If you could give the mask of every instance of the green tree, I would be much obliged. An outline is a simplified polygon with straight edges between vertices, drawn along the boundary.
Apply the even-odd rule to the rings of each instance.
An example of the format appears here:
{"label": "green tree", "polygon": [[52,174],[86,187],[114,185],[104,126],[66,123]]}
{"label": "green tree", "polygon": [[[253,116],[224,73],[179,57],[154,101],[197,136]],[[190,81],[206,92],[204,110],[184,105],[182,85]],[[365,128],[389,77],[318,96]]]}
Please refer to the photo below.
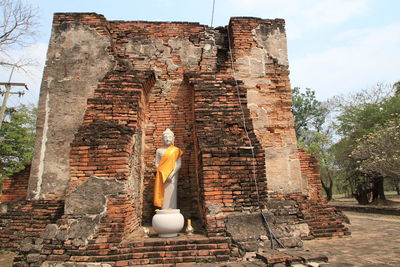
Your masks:
{"label": "green tree", "polygon": [[361,139],[357,140],[357,144],[351,155],[359,164],[358,169],[359,171],[372,176],[378,174],[385,178],[389,178],[400,179],[400,120],[399,118],[400,114],[396,114],[397,118],[389,121],[382,125],[378,125],[374,131],[366,135]]}
{"label": "green tree", "polygon": [[318,132],[316,131],[312,131],[308,132],[307,142],[301,142],[300,145],[305,151],[313,155],[318,159],[321,181],[324,191],[325,191],[327,200],[332,200],[333,194],[333,189],[335,178],[337,172],[337,168],[336,168],[333,154],[331,150],[332,144],[332,137],[329,132],[325,129],[326,130]]}
{"label": "green tree", "polygon": [[[372,200],[385,200],[383,178],[389,177],[377,168],[379,164],[375,164],[376,169],[372,170],[371,162],[377,162],[377,158],[367,160],[365,151],[375,146],[375,151],[379,147],[373,142],[380,142],[383,140],[378,138],[382,134],[387,134],[394,130],[389,122],[395,120],[400,115],[400,99],[396,85],[391,88],[379,84],[370,90],[365,90],[351,96],[342,97],[337,99],[339,116],[337,116],[337,132],[342,138],[335,146],[336,163],[346,172],[348,183],[357,199],[360,203],[365,204],[369,202],[368,194],[372,192]],[[387,153],[386,148],[380,145],[380,155]],[[367,165],[361,166],[369,162],[369,168],[366,169]],[[386,135],[385,138],[390,138]]]}
{"label": "green tree", "polygon": [[319,162],[321,182],[328,200],[332,200],[335,172],[334,159],[330,150],[332,143],[332,133],[330,129],[332,127],[326,127],[327,123],[327,119],[330,112],[330,105],[328,102],[324,103],[317,100],[315,94],[314,90],[307,88],[303,94],[298,87],[294,87],[292,93],[292,109],[295,119],[295,128],[300,147],[317,158]]}
{"label": "green tree", "polygon": [[300,87],[296,87],[292,89],[292,111],[294,115],[295,121],[295,129],[298,140],[303,140],[307,135],[308,131],[315,131],[320,132],[321,128],[325,121],[328,110],[321,102],[317,100],[315,95],[315,91],[309,88],[306,88],[305,92],[301,92]]}
{"label": "green tree", "polygon": [[0,130],[0,179],[11,175],[23,169],[27,163],[31,161],[35,137],[36,109],[33,105],[21,105],[15,108],[7,108],[6,113],[6,118]]}

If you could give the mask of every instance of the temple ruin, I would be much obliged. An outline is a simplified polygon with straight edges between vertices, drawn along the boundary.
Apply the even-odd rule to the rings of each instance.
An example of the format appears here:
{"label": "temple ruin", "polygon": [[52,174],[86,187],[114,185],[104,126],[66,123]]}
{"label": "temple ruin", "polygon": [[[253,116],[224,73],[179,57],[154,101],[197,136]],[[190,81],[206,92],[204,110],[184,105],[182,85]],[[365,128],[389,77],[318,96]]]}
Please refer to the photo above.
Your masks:
{"label": "temple ruin", "polygon": [[[262,213],[279,241],[284,247],[299,247],[304,239],[345,236],[349,234],[337,210],[327,204],[323,198],[317,162],[312,156],[298,149],[292,114],[285,23],[282,19],[271,20],[247,17],[232,17],[228,26],[214,28],[196,23],[179,22],[109,21],[101,15],[93,13],[55,13],[52,31],[41,87],[34,155],[30,169],[6,179],[1,197],[0,230],[0,248],[18,251],[15,264],[55,266],[59,263],[83,264],[93,262],[101,262],[116,266],[237,260],[246,251],[257,251],[264,246],[269,247],[269,240],[259,236],[271,237],[263,219]],[[175,133],[175,144],[184,151],[178,187],[178,205],[185,219],[193,219],[195,233],[192,237],[165,238],[143,237],[143,226],[148,226],[155,209],[152,204],[155,149],[161,145],[161,135],[167,127]]]}

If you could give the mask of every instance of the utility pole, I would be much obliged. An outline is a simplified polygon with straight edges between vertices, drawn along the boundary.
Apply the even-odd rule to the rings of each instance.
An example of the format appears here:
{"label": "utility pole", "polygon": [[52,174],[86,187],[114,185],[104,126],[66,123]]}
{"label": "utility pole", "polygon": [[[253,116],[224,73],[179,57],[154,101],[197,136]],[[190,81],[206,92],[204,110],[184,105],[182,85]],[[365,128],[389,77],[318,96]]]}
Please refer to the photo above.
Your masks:
{"label": "utility pole", "polygon": [[[25,92],[11,92],[11,87],[14,86],[24,86],[26,90],[28,90],[27,85],[24,83],[12,83],[10,82],[13,74],[14,73],[15,65],[13,65],[9,78],[8,83],[0,82],[0,85],[4,85],[6,89],[5,93],[4,91],[4,96],[2,105],[0,111],[0,130],[4,119],[5,112],[8,99],[10,94],[17,94],[21,97],[24,93]],[[1,93],[3,96],[3,92],[0,91],[0,95]]]}
{"label": "utility pole", "polygon": [[[21,86],[25,87],[26,90],[28,90],[27,85],[24,83],[14,83],[6,82],[8,83],[0,82],[0,87],[1,85],[5,86],[6,90],[4,93],[3,101],[0,112],[0,130],[1,128],[5,113],[7,102],[10,95],[11,94],[17,94],[21,96],[25,93],[23,92],[11,92],[12,85],[13,86]],[[0,92],[2,95],[3,93],[4,92]]]}

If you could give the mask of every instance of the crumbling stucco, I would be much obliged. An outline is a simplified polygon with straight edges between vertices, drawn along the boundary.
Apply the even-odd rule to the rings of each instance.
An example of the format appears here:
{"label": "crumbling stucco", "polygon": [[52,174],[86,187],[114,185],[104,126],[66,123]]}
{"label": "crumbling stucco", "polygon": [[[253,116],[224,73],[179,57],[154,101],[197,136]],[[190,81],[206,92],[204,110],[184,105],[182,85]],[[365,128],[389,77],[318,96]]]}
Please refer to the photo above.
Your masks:
{"label": "crumbling stucco", "polygon": [[[183,68],[187,71],[192,71],[198,69],[202,54],[203,49],[201,47],[197,46],[187,39],[180,36],[175,37],[177,38],[169,39],[167,43],[160,39],[156,38],[134,37],[130,39],[125,45],[125,52],[129,57],[133,59],[133,63],[136,68],[141,68],[150,69],[154,71],[158,81],[166,66],[168,73],[172,73],[179,68]],[[173,57],[179,58],[179,61],[174,60]],[[164,65],[160,65],[161,62]]]}
{"label": "crumbling stucco", "polygon": [[91,176],[89,179],[79,186],[72,192],[65,197],[65,214],[84,215],[96,215],[101,214],[105,212],[106,204],[106,198],[108,195],[115,194],[122,192],[126,183],[120,182],[117,180],[108,180],[96,178],[95,176]]}
{"label": "crumbling stucco", "polygon": [[[226,227],[228,235],[232,238],[232,242],[243,251],[257,251],[261,248],[269,248],[271,245],[271,233],[286,247],[301,247],[302,243],[301,238],[306,236],[310,233],[307,224],[289,224],[286,222],[277,222],[273,214],[264,211],[264,215],[266,219],[266,223],[260,213],[243,214],[227,216]],[[275,240],[273,245],[278,246]]]}
{"label": "crumbling stucco", "polygon": [[102,179],[92,176],[86,182],[79,186],[72,192],[65,197],[65,215],[73,216],[69,220],[67,228],[59,226],[55,224],[51,224],[46,227],[45,231],[41,234],[41,238],[46,239],[55,239],[61,241],[72,240],[73,245],[78,246],[83,246],[87,244],[88,239],[91,239],[101,219],[105,214],[107,210],[107,198],[108,196],[120,193],[124,190],[125,183],[115,180],[108,180]]}
{"label": "crumbling stucco", "polygon": [[272,30],[264,24],[260,24],[259,26],[252,31],[254,38],[257,42],[258,45],[272,57],[277,60],[279,64],[284,65],[288,65],[287,47],[286,36],[285,32],[279,27],[273,28]]}
{"label": "crumbling stucco", "polygon": [[248,53],[240,56],[236,58],[235,65],[237,69],[236,73],[236,79],[243,81],[244,85],[247,89],[247,106],[250,111],[250,116],[252,120],[255,132],[258,138],[265,150],[267,185],[269,191],[284,193],[303,192],[304,186],[300,170],[300,164],[297,153],[297,143],[293,127],[293,116],[290,110],[291,102],[290,85],[288,80],[280,82],[272,81],[269,76],[269,72],[271,67],[275,68],[280,65],[287,69],[288,62],[287,57],[286,36],[283,30],[279,27],[275,27],[261,23],[258,27],[252,30],[253,38],[258,46],[250,48]]}
{"label": "crumbling stucco", "polygon": [[266,161],[266,165],[268,181],[268,189],[272,190],[277,193],[285,193],[300,192],[304,187],[303,180],[300,173],[300,162],[297,156],[297,148],[294,146],[288,146],[284,147],[270,147],[265,149]]}
{"label": "crumbling stucco", "polygon": [[179,56],[181,60],[181,66],[187,71],[192,71],[198,68],[199,62],[201,58],[202,50],[202,48],[195,46],[193,43],[186,39],[178,36],[177,38],[171,39],[168,42],[169,46],[172,48],[172,52],[176,52]]}
{"label": "crumbling stucco", "polygon": [[223,206],[222,204],[218,203],[210,203],[206,204],[206,207],[208,211],[208,215],[212,217],[217,216],[221,214],[221,209]]}
{"label": "crumbling stucco", "polygon": [[35,199],[41,199],[46,195],[50,196],[64,191],[69,181],[69,158],[70,144],[76,132],[82,121],[85,110],[87,99],[91,97],[99,81],[113,67],[112,58],[107,51],[111,45],[109,38],[100,35],[93,29],[78,23],[65,23],[54,27],[48,52],[46,66],[42,82],[38,114],[37,135],[28,192],[28,198]]}

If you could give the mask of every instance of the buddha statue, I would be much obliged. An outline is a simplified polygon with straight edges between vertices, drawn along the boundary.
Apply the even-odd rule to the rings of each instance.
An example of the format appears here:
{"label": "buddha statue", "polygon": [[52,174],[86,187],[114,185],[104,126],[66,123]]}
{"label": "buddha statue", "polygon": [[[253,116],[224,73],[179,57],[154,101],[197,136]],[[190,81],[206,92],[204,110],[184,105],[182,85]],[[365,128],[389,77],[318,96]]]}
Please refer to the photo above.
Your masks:
{"label": "buddha statue", "polygon": [[183,153],[183,151],[177,147],[174,146],[174,133],[168,128],[162,133],[163,147],[156,149],[155,165],[157,169],[156,171],[154,191],[154,196],[153,200],[154,206],[162,208],[163,210],[170,209],[177,209],[177,197],[178,175],[179,171],[181,167],[181,156]]}

